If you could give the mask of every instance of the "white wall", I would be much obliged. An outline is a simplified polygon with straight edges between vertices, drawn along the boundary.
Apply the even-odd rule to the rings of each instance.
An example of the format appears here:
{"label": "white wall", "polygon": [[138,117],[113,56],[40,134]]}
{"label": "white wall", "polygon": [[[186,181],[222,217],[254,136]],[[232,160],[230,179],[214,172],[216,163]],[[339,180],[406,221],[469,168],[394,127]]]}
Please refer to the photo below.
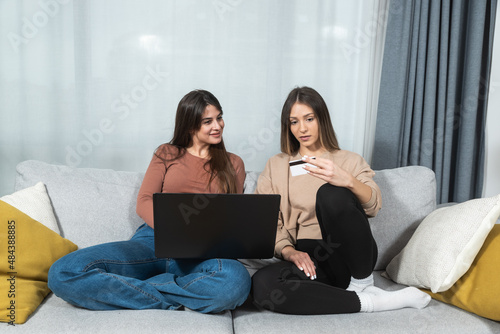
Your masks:
{"label": "white wall", "polygon": [[488,197],[500,194],[500,131],[499,127],[500,123],[500,6],[497,6],[497,11],[495,33],[493,51],[493,56],[488,105],[488,109],[486,131],[486,152],[485,175],[483,191],[483,197]]}

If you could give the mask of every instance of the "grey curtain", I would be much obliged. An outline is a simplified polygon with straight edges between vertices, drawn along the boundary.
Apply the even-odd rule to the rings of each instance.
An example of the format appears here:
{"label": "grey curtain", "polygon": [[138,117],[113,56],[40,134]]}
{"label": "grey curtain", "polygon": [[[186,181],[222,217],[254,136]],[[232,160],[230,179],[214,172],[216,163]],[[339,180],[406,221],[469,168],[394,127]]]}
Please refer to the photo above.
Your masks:
{"label": "grey curtain", "polygon": [[436,172],[438,204],[453,201],[458,202],[481,197],[483,184],[485,143],[485,128],[494,26],[497,0],[404,0],[400,1],[392,0],[390,6],[387,27],[372,165],[373,170],[412,165],[428,166]]}

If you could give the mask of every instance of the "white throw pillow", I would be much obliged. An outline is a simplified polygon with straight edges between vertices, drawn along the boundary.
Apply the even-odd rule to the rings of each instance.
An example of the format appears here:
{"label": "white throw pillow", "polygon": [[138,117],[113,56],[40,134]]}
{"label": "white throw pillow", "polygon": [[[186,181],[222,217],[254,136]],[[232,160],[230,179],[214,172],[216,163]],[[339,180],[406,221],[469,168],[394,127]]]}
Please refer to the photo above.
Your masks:
{"label": "white throw pillow", "polygon": [[459,204],[435,210],[423,220],[406,246],[389,264],[386,269],[387,275],[397,283],[429,289],[434,293],[446,291],[468,270],[500,214],[500,194],[494,197],[470,200]]}
{"label": "white throw pillow", "polygon": [[20,210],[35,220],[43,224],[50,229],[60,235],[60,231],[53,211],[52,205],[48,196],[45,185],[41,182],[38,182],[37,184],[31,187],[18,191],[13,194],[7,195],[0,198],[4,202]]}

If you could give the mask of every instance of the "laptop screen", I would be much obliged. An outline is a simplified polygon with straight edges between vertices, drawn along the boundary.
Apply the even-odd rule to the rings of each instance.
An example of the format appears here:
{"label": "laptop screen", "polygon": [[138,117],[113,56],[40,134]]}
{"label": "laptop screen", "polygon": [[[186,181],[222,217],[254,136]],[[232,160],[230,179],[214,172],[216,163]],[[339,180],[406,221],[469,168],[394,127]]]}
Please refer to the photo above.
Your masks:
{"label": "laptop screen", "polygon": [[279,211],[280,195],[268,194],[198,194],[176,193],[155,193],[153,197],[155,233],[155,253],[158,258],[252,258],[258,259],[273,257]]}

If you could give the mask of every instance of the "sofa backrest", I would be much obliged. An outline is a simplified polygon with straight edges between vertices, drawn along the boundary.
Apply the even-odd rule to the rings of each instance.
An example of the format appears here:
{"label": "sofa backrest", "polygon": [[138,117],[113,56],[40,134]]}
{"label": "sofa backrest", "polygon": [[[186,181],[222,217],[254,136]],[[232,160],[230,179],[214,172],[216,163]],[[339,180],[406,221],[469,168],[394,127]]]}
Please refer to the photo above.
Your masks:
{"label": "sofa backrest", "polygon": [[419,166],[410,166],[376,171],[374,179],[381,189],[382,197],[382,208],[375,217],[369,219],[373,234],[379,249],[379,254],[375,270],[384,270],[389,263],[405,246],[422,220],[436,208],[436,182],[434,173],[430,168]]}
{"label": "sofa backrest", "polygon": [[108,169],[76,168],[60,165],[55,165],[33,160],[28,160],[18,164],[15,191],[34,185],[39,181],[44,183],[52,203],[62,236],[70,240],[82,248],[101,243],[129,239],[137,228],[144,222],[135,212],[137,196],[143,177],[144,173],[116,171]]}
{"label": "sofa backrest", "polygon": [[[145,173],[117,171],[108,169],[76,168],[31,160],[18,163],[15,190],[20,190],[33,185],[40,181],[44,183],[52,203],[62,235],[82,248],[101,243],[128,239],[143,222],[135,213],[137,194]],[[388,263],[405,245],[422,219],[435,208],[435,184],[434,173],[428,168],[416,166],[376,171],[375,180],[382,190],[383,206],[378,215],[370,220],[374,236],[379,246],[379,259],[376,269],[384,269]],[[258,179],[259,172],[247,171],[244,193],[253,193]]]}

